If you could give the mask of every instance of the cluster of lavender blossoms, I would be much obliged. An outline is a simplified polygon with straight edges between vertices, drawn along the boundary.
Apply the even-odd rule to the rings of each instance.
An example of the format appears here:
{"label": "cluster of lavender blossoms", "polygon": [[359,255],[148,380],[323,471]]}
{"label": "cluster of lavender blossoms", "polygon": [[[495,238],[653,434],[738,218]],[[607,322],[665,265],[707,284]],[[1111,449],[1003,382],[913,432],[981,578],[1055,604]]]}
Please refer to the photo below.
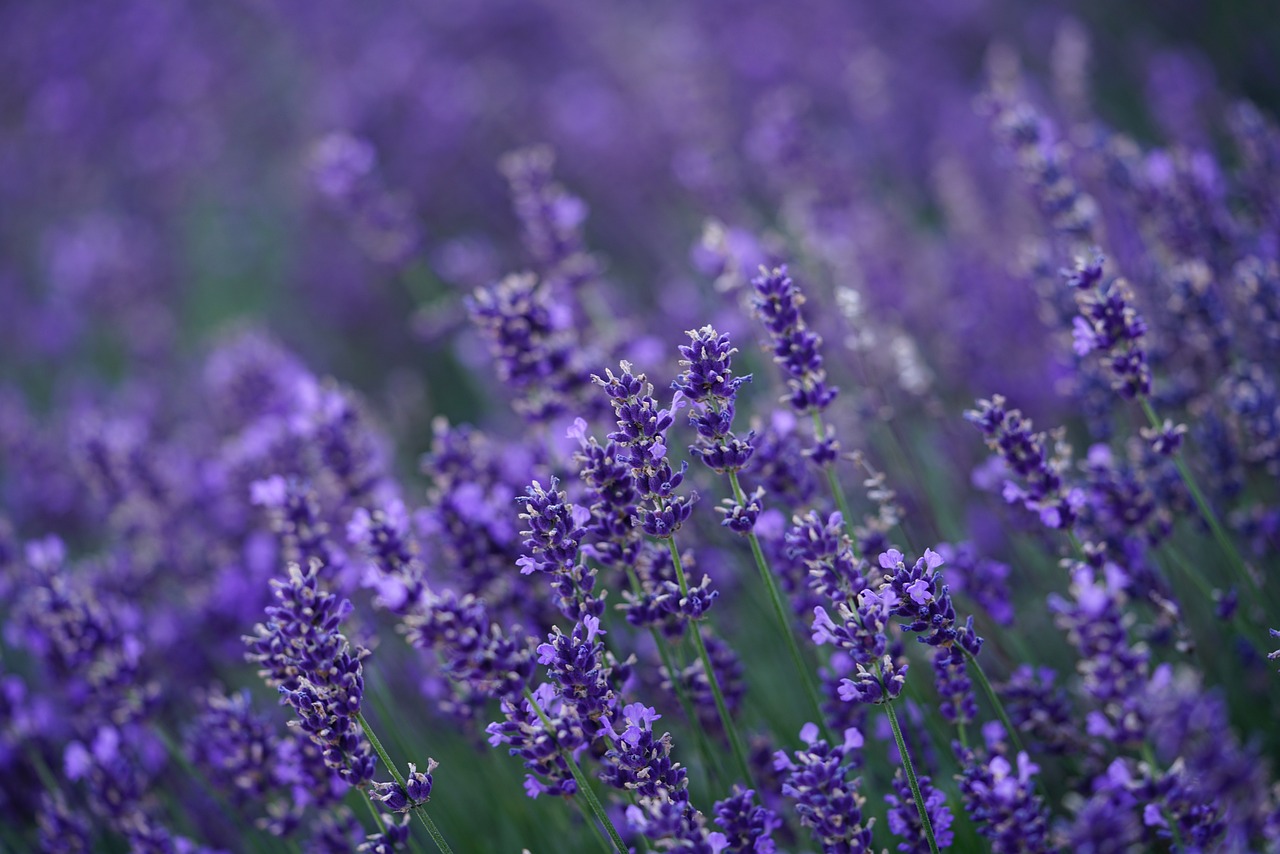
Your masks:
{"label": "cluster of lavender blossoms", "polygon": [[610,4],[557,0],[528,4],[220,4],[126,0],[111,4],[0,4],[0,653],[0,851],[306,854],[594,850],[683,854],[1058,852],[1280,854],[1280,115],[1273,64],[1280,20],[1263,0],[1114,9],[1105,4],[767,2]]}

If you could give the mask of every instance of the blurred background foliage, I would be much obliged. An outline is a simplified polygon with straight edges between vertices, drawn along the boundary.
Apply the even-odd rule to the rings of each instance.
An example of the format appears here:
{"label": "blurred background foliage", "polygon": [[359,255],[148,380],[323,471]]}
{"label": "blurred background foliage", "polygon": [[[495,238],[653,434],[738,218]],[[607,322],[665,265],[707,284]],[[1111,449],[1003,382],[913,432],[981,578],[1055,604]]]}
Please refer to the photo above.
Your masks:
{"label": "blurred background foliage", "polygon": [[[456,417],[474,417],[476,397],[429,366],[445,356],[415,340],[403,318],[418,300],[396,268],[370,259],[308,191],[305,164],[310,146],[325,133],[341,129],[372,141],[387,185],[411,200],[438,269],[447,248],[492,253],[491,274],[521,261],[497,158],[512,147],[544,141],[559,151],[559,176],[592,207],[589,240],[630,287],[652,293],[662,281],[683,274],[689,237],[704,216],[741,212],[741,199],[688,175],[700,135],[714,158],[741,155],[753,107],[777,85],[809,86],[814,103],[835,111],[848,86],[828,74],[859,56],[883,57],[892,79],[891,122],[905,142],[904,161],[886,179],[911,204],[928,178],[925,152],[953,111],[969,111],[967,96],[980,91],[991,46],[1012,50],[1035,80],[1051,80],[1055,42],[1067,21],[1088,34],[1090,96],[1103,120],[1152,144],[1177,135],[1208,147],[1220,142],[1221,126],[1213,117],[1226,98],[1244,97],[1273,112],[1280,100],[1280,25],[1266,0],[1056,4],[975,0],[896,7],[801,2],[788,13],[745,2],[613,4],[497,2],[364,5],[268,2],[76,5],[75,10],[12,2],[0,10],[0,280],[3,284],[4,371],[41,385],[58,372],[119,376],[131,349],[192,358],[225,324],[248,317],[264,323],[315,364],[371,391],[408,371],[432,375],[432,405]],[[462,284],[437,272],[425,278],[431,297],[448,301]],[[757,217],[770,215],[756,175],[736,184],[757,194]],[[105,333],[81,337],[76,330],[92,325],[101,301]],[[113,263],[139,266],[115,271],[130,283],[103,285]],[[481,236],[476,248],[449,242]],[[32,326],[30,308],[46,322]]]}

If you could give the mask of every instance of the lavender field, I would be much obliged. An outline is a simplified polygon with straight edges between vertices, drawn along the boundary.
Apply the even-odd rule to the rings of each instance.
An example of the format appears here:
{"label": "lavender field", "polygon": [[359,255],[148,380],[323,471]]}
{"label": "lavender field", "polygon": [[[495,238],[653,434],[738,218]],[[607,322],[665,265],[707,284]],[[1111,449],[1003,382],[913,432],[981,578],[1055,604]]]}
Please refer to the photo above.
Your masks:
{"label": "lavender field", "polygon": [[907,852],[1280,852],[1280,18],[1270,3],[762,0],[390,2],[119,0],[113,3],[0,3],[0,852],[686,852],[704,854]]}

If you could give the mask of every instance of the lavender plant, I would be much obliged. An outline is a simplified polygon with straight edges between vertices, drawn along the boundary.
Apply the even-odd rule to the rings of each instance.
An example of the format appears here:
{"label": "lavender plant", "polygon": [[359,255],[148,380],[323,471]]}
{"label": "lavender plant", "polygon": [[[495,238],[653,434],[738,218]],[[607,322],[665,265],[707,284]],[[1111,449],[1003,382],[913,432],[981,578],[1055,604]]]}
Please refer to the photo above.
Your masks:
{"label": "lavender plant", "polygon": [[1280,137],[1267,4],[916,4],[587,4],[214,4],[124,2],[104,5],[0,4],[0,682],[0,851],[662,851],[718,854],[831,851],[1280,851],[1276,649],[1280,632]]}

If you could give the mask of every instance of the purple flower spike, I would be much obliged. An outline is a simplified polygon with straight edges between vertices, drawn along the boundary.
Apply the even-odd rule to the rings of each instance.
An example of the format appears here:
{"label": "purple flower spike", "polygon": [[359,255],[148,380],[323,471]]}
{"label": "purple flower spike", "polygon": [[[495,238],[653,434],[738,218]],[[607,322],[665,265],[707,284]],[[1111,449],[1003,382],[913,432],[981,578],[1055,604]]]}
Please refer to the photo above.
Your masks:
{"label": "purple flower spike", "polygon": [[408,763],[409,773],[407,777],[405,790],[409,800],[416,804],[426,802],[430,799],[433,783],[433,772],[439,763],[429,758],[426,772],[418,771],[414,763]]}
{"label": "purple flower spike", "polygon": [[1034,432],[1032,422],[1018,410],[1007,408],[1005,398],[994,394],[990,400],[979,400],[977,409],[965,412],[965,417],[983,432],[988,446],[1007,466],[1014,476],[1004,482],[1003,495],[1008,503],[1022,503],[1026,509],[1037,514],[1043,524],[1052,529],[1071,529],[1076,522],[1085,503],[1084,493],[1067,482],[1063,475],[1071,463],[1070,449],[1059,435],[1054,435],[1051,447],[1049,435]]}
{"label": "purple flower spike", "polygon": [[[884,797],[889,806],[887,820],[890,830],[903,840],[897,845],[897,850],[906,854],[925,854],[930,850],[909,783],[901,767],[895,773],[893,781],[894,793]],[[946,802],[946,795],[934,787],[929,776],[925,775],[918,778],[919,787],[938,847],[947,848],[953,843],[954,836],[950,829],[954,818]]]}
{"label": "purple flower spike", "polygon": [[580,545],[588,533],[583,523],[591,521],[591,512],[568,502],[565,493],[557,490],[558,480],[552,477],[550,492],[536,480],[526,488],[526,495],[517,500],[523,504],[524,512],[519,515],[530,527],[522,532],[524,553],[516,562],[522,574],[541,572],[548,576],[561,612],[571,620],[585,614],[588,620],[595,619],[604,610],[604,599],[593,594],[597,572],[579,561]]}
{"label": "purple flower spike", "polygon": [[581,364],[582,354],[570,315],[558,302],[548,283],[529,272],[511,274],[494,284],[477,289],[467,303],[471,319],[488,343],[498,377],[516,396],[515,409],[532,422],[545,422],[565,412],[572,400],[589,385],[588,375]]}
{"label": "purple flower spike", "polygon": [[863,854],[871,851],[873,818],[863,823],[862,809],[866,799],[859,794],[860,779],[848,780],[856,762],[856,746],[848,743],[836,747],[817,737],[817,727],[812,725],[801,735],[807,747],[794,753],[793,757],[780,750],[774,755],[774,769],[785,773],[781,789],[782,794],[796,802],[795,809],[801,821],[824,851],[848,854]]}
{"label": "purple flower spike", "polygon": [[305,573],[297,563],[290,565],[288,582],[272,580],[273,595],[277,603],[266,609],[267,623],[257,625],[254,636],[244,638],[249,648],[247,659],[263,666],[260,672],[267,684],[276,687],[299,717],[298,724],[324,752],[325,763],[346,783],[355,786],[371,780],[377,761],[355,718],[360,709],[364,687],[361,661],[369,654],[362,648],[352,649],[338,627],[354,608],[349,600],[342,600],[320,587],[317,576],[322,565],[314,558]]}
{"label": "purple flower spike", "polygon": [[726,834],[727,850],[744,854],[773,854],[777,847],[771,837],[773,831],[782,826],[782,821],[772,809],[755,804],[755,794],[754,790],[735,787],[733,795],[715,804],[716,823]]}
{"label": "purple flower spike", "polygon": [[734,377],[731,368],[732,355],[737,349],[731,347],[727,335],[718,334],[712,326],[687,332],[692,343],[680,346],[681,364],[685,369],[671,386],[694,405],[688,420],[698,433],[698,443],[689,450],[716,472],[739,471],[747,464],[754,450],[752,445],[753,433],[743,438],[736,437],[731,430],[739,386],[751,380],[750,376]]}
{"label": "purple flower spike", "polygon": [[962,767],[959,784],[966,811],[997,854],[1026,854],[1056,850],[1049,840],[1047,811],[1036,793],[1033,778],[1039,769],[1024,752],[1017,754],[1016,763],[1011,763],[1001,754],[984,761],[968,751],[961,750],[959,757]]}
{"label": "purple flower spike", "polygon": [[1134,306],[1134,296],[1127,282],[1120,278],[1103,280],[1103,256],[1095,251],[1093,255],[1078,258],[1074,270],[1062,273],[1066,282],[1075,292],[1079,313],[1073,320],[1074,351],[1081,357],[1096,352],[1112,372],[1112,386],[1126,398],[1145,397],[1151,393],[1151,374],[1143,341],[1148,327]]}
{"label": "purple flower spike", "polygon": [[786,266],[768,270],[762,267],[760,276],[751,281],[756,293],[754,308],[770,336],[773,356],[787,375],[790,392],[785,399],[793,409],[802,414],[825,410],[837,396],[837,390],[827,385],[821,352],[822,337],[808,328],[800,309],[805,301],[804,295],[788,274]]}
{"label": "purple flower spike", "polygon": [[606,378],[593,377],[611,400],[617,417],[618,429],[607,437],[620,448],[619,457],[629,465],[638,492],[644,500],[638,507],[635,521],[648,535],[661,539],[671,538],[690,514],[697,494],[679,495],[675,492],[683,481],[688,464],[682,464],[679,471],[673,470],[666,456],[666,432],[673,422],[672,410],[659,408],[652,395],[653,389],[643,374],[633,375],[630,363],[623,361],[619,375],[606,370]]}

